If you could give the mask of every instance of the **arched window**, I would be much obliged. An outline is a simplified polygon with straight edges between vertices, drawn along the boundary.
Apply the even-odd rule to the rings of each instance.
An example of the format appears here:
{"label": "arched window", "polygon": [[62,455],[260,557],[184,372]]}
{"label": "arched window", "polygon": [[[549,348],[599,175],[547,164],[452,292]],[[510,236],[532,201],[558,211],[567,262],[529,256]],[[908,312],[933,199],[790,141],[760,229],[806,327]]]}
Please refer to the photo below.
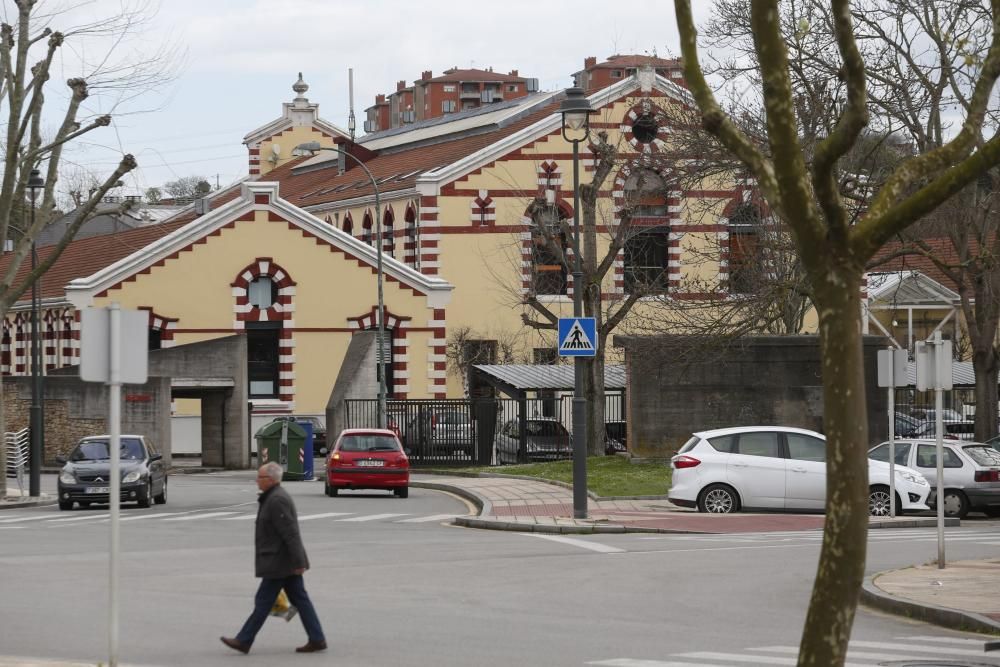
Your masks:
{"label": "arched window", "polygon": [[415,268],[419,268],[419,251],[417,239],[416,213],[413,206],[409,205],[406,210],[404,217],[406,238],[405,245],[405,260]]}
{"label": "arched window", "polygon": [[730,294],[748,294],[758,291],[762,277],[762,250],[760,242],[761,218],[759,209],[751,204],[742,204],[734,209],[729,218],[728,232],[729,236],[728,284]]}
{"label": "arched window", "polygon": [[393,224],[394,226],[394,216],[391,208],[387,208],[383,216],[382,231],[383,240],[382,251],[392,257],[394,257],[394,250],[395,244]]}
{"label": "arched window", "polygon": [[663,293],[668,287],[669,252],[668,185],[660,173],[648,168],[641,168],[631,172],[624,185],[625,207],[630,211],[631,217],[623,250],[624,262],[624,288],[627,294],[642,293]]}
{"label": "arched window", "polygon": [[351,214],[349,212],[344,216],[343,229],[345,233],[353,235],[353,222]]}
{"label": "arched window", "polygon": [[269,308],[278,301],[278,286],[269,276],[260,276],[249,283],[248,298],[250,305],[261,310]]}
{"label": "arched window", "polygon": [[372,231],[373,223],[370,211],[367,210],[363,218],[362,229],[362,241],[370,245],[372,244]]}
{"label": "arched window", "polygon": [[560,257],[567,258],[568,240],[561,230],[560,221],[569,217],[561,207],[548,207],[547,211],[535,211],[533,216],[534,224],[532,231],[532,282],[535,295],[567,295],[567,269]]}

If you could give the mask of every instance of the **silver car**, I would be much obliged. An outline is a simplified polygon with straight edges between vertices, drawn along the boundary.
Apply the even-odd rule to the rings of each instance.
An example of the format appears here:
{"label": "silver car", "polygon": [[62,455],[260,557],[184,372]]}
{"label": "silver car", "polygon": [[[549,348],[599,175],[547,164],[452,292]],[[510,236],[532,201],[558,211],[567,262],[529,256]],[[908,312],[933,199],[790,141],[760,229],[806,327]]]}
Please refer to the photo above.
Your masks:
{"label": "silver car", "polygon": [[[945,488],[943,493],[945,516],[963,518],[971,511],[981,511],[992,517],[1000,517],[1000,452],[988,444],[958,442],[945,440],[944,445],[943,475]],[[937,475],[936,441],[928,439],[907,439],[895,441],[895,462],[918,471],[930,482],[933,488],[927,505],[934,506],[938,484]],[[889,455],[889,444],[885,442],[869,450],[869,457],[887,463]]]}
{"label": "silver car", "polygon": [[508,421],[499,429],[495,439],[497,464],[568,458],[572,456],[572,437],[560,422],[551,418],[530,418],[525,421],[524,450],[521,449],[520,421],[516,419]]}

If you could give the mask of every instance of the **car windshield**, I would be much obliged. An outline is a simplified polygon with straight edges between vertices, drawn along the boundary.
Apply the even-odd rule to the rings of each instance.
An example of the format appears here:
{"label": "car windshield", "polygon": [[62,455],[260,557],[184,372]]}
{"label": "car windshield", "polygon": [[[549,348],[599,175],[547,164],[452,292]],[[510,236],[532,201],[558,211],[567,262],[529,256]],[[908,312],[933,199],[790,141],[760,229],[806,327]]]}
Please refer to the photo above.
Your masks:
{"label": "car windshield", "polygon": [[346,452],[398,451],[400,448],[394,436],[373,434],[360,434],[358,435],[349,435],[342,438],[339,449]]}
{"label": "car windshield", "polygon": [[980,466],[993,467],[1000,466],[1000,451],[986,445],[964,446],[963,451],[975,462]]}
{"label": "car windshield", "polygon": [[[70,461],[77,461],[110,460],[108,440],[89,440],[79,443],[70,456]],[[141,442],[134,438],[122,438],[120,444],[120,458],[124,460],[141,460],[145,458]]]}
{"label": "car windshield", "polygon": [[567,430],[559,423],[554,421],[529,421],[526,426],[528,435],[537,436],[560,436],[568,434]]}

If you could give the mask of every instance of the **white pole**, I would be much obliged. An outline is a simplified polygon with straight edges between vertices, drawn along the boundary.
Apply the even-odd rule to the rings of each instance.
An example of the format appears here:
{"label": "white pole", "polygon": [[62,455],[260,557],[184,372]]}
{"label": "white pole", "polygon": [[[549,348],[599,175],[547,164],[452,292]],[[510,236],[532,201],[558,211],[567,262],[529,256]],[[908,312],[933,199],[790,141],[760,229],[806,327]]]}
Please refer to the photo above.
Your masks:
{"label": "white pole", "polygon": [[109,667],[118,667],[118,563],[120,547],[119,519],[120,501],[120,394],[121,388],[120,347],[121,313],[119,303],[112,303],[109,308],[109,425],[110,434],[109,451],[111,465],[109,494],[110,518],[109,618]]}
{"label": "white pole", "polygon": [[[936,441],[936,464],[937,484],[936,501],[937,519],[938,569],[945,569],[944,516],[944,490],[943,467],[943,391],[941,387],[941,380],[939,373],[935,372],[935,419]],[[937,361],[938,355],[942,354],[943,347],[940,330],[934,335],[935,369],[941,368]]]}
{"label": "white pole", "polygon": [[[894,466],[895,454],[894,397],[895,387],[897,379],[894,376],[894,370],[892,370],[893,376],[892,386],[889,387],[888,392],[889,436],[889,459],[890,517],[895,518],[897,509],[895,503],[896,492],[895,491],[895,470]],[[890,368],[894,369],[895,364],[892,362]],[[894,361],[890,355],[890,362]]]}

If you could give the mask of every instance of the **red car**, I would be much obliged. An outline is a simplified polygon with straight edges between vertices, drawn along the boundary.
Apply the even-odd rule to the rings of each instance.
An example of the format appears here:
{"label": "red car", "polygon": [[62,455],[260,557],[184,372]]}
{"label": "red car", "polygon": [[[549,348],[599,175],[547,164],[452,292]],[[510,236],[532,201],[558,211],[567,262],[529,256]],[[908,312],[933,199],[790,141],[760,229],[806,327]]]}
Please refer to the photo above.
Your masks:
{"label": "red car", "polygon": [[409,461],[396,434],[388,429],[345,429],[339,436],[328,457],[325,490],[327,496],[336,497],[340,489],[380,489],[391,490],[400,498],[408,498]]}

